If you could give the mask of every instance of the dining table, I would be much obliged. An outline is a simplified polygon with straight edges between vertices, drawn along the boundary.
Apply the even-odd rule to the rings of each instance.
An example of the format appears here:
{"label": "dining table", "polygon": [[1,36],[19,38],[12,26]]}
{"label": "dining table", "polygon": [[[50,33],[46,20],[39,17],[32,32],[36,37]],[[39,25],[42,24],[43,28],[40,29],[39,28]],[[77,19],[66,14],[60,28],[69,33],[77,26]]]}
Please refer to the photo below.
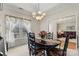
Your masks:
{"label": "dining table", "polygon": [[60,40],[56,40],[55,38],[55,40],[49,39],[35,39],[35,43],[36,45],[41,47],[44,48],[45,51],[45,55],[49,56],[47,55],[49,55],[48,52],[51,48],[53,49],[54,48],[61,44],[61,41]]}

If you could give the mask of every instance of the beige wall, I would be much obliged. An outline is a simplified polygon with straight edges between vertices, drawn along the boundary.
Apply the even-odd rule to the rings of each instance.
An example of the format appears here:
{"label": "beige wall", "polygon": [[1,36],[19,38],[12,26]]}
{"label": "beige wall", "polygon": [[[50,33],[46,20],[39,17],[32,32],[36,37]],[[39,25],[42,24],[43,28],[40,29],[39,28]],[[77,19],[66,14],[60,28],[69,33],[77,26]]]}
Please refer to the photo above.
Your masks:
{"label": "beige wall", "polygon": [[[57,31],[76,31],[76,17],[74,16],[70,16],[72,17],[68,17],[61,20],[65,20],[63,21],[58,22],[58,27]],[[74,27],[72,29],[67,27]]]}
{"label": "beige wall", "polygon": [[36,34],[39,33],[40,29],[40,22],[34,19],[31,21],[31,25],[32,31],[36,33]]}
{"label": "beige wall", "polygon": [[[54,34],[56,36],[56,33],[57,33],[57,28],[56,27],[57,25],[56,25],[59,19],[63,19],[64,17],[70,16],[70,17],[73,15],[75,16],[77,14],[79,13],[78,9],[79,10],[79,4],[62,4],[62,5],[55,7],[54,11],[52,8],[47,15],[47,17],[41,22],[40,30],[42,28],[42,31],[43,29],[48,31],[48,28],[47,28],[49,26],[46,24],[51,23],[51,26],[52,26],[52,32],[54,32]],[[74,20],[76,20],[75,18]],[[47,20],[49,20],[48,22]],[[56,38],[56,37],[55,38]]]}
{"label": "beige wall", "polygon": [[[6,9],[0,10],[0,33],[1,35],[4,39],[4,43],[6,43],[5,34],[5,29],[6,31],[5,26],[6,25],[5,22],[6,21],[5,16],[7,15],[19,17],[23,18],[22,17],[26,19],[29,19],[26,17],[31,16],[27,13],[29,12],[25,12],[28,14],[23,14],[21,10],[21,13],[18,9],[16,12],[16,9],[11,8],[13,9],[4,8]],[[40,30],[39,27],[39,25],[37,21],[31,20],[31,25],[32,31],[36,33],[37,32]],[[4,45],[5,47],[7,46],[5,45]],[[7,52],[5,52],[6,53],[7,55]],[[6,47],[5,50],[6,51]]]}
{"label": "beige wall", "polygon": [[79,48],[79,13],[77,16],[77,44]]}
{"label": "beige wall", "polygon": [[[12,9],[5,9],[3,11],[0,11],[0,23],[1,23],[2,31],[1,31],[2,33],[1,34],[2,34],[2,36],[5,35],[3,33],[5,33],[5,31],[4,31],[5,30],[5,17],[6,15],[10,15],[11,16],[21,17],[22,18],[28,19],[29,21],[30,19],[28,19],[27,17],[31,17],[31,15],[27,15],[28,14],[28,12],[26,12],[27,14],[23,14],[23,13],[21,13],[20,11],[18,12],[18,10],[17,11]],[[37,33],[38,32],[40,31],[40,25],[39,25],[39,22],[33,19],[31,19],[31,28],[33,32]],[[4,29],[4,30],[3,29]]]}

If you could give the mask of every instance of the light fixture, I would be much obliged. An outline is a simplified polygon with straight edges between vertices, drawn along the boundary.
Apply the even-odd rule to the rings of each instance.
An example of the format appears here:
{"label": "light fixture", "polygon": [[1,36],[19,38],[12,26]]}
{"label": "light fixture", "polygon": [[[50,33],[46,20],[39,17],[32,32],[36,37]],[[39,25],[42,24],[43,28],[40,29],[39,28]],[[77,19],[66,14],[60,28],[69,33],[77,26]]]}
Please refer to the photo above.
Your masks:
{"label": "light fixture", "polygon": [[46,13],[45,13],[41,11],[40,12],[40,8],[39,4],[36,4],[35,7],[37,7],[33,9],[36,9],[36,12],[32,12],[32,17],[37,20],[39,21],[43,19],[46,15]]}
{"label": "light fixture", "polygon": [[33,12],[32,14],[33,18],[35,18],[37,20],[41,20],[45,17],[46,13],[42,13],[41,11],[39,12],[40,11],[36,12]]}

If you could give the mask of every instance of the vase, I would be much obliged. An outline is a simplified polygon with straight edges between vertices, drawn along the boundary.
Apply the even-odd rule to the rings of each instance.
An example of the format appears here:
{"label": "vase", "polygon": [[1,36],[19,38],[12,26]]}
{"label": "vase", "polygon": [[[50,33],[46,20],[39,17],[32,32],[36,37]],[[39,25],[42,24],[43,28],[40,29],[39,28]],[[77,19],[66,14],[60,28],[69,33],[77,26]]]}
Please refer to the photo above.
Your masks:
{"label": "vase", "polygon": [[45,36],[41,36],[42,39],[45,39]]}

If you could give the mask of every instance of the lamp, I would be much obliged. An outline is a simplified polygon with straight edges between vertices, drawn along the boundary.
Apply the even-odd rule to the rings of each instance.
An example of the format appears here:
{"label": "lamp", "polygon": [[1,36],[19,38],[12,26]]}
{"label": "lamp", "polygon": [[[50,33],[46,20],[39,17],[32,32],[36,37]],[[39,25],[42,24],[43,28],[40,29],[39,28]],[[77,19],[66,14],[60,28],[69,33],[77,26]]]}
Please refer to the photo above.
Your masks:
{"label": "lamp", "polygon": [[36,8],[33,8],[38,10],[36,12],[32,12],[32,14],[33,18],[39,21],[43,19],[45,16],[47,14],[41,11],[40,10],[40,5],[38,4],[34,6],[36,6]]}

